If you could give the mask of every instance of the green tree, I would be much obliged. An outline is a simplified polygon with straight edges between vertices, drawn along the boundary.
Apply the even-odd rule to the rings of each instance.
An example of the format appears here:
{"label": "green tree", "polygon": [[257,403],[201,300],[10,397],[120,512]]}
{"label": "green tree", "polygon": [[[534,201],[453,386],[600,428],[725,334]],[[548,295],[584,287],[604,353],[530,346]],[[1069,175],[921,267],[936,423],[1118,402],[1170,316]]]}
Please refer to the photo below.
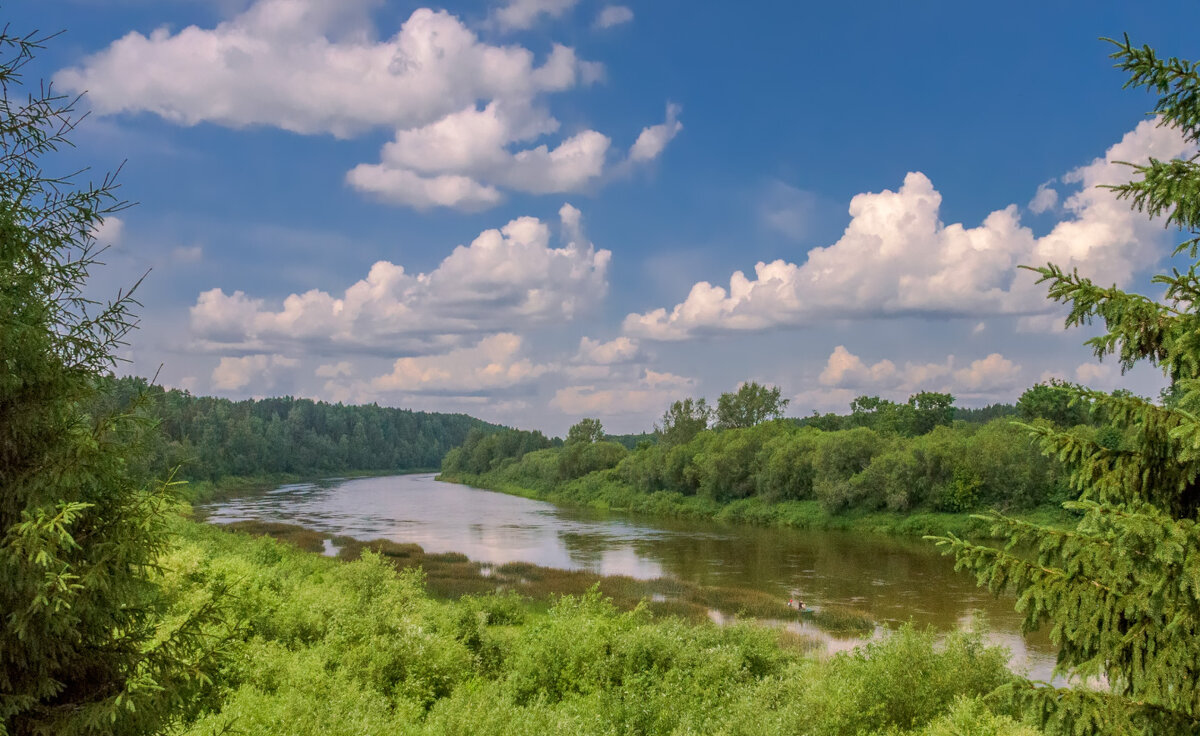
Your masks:
{"label": "green tree", "polygon": [[0,734],[116,734],[156,731],[203,681],[210,661],[201,626],[207,607],[165,622],[154,565],[167,545],[168,484],[143,491],[137,472],[136,442],[151,427],[134,413],[96,413],[98,376],[114,367],[114,352],[134,324],[134,302],[128,292],[103,305],[85,298],[84,286],[98,254],[93,234],[104,219],[122,208],[112,178],[82,189],[69,177],[54,177],[42,171],[42,160],[63,149],[76,121],[72,102],[43,87],[23,94],[19,72],[40,46],[39,39],[0,33],[0,332],[0,613]]}
{"label": "green tree", "polygon": [[954,397],[948,393],[923,391],[910,396],[907,402],[904,425],[901,431],[908,436],[918,436],[928,433],[938,426],[950,426],[955,416]]}
{"label": "green tree", "polygon": [[[1052,264],[1036,269],[1053,299],[1070,304],[1067,326],[1103,322],[1104,333],[1088,341],[1098,357],[1115,356],[1125,370],[1144,360],[1161,367],[1180,397],[1175,407],[1161,406],[1132,395],[1104,393],[1073,385],[1061,386],[1076,403],[1089,404],[1124,437],[1117,448],[1053,426],[1029,427],[1047,454],[1054,454],[1068,464],[1078,500],[1064,505],[1083,515],[1074,530],[1064,530],[1020,522],[998,514],[990,515],[996,533],[1006,537],[1009,544],[999,548],[948,537],[937,541],[957,556],[957,566],[974,571],[982,585],[1015,592],[1028,629],[1047,625],[1058,648],[1058,671],[1088,678],[1104,676],[1106,689],[1066,689],[1027,681],[1014,686],[1011,692],[1041,718],[1052,733],[1089,734],[1109,733],[1178,734],[1200,732],[1200,528],[1196,527],[1200,495],[1200,287],[1196,264],[1200,243],[1200,160],[1192,158],[1149,161],[1132,166],[1137,178],[1112,190],[1136,209],[1165,219],[1190,237],[1175,252],[1193,260],[1187,270],[1154,277],[1164,289],[1162,301],[1100,285]],[[1200,143],[1200,63],[1161,58],[1149,47],[1133,47],[1126,36],[1112,56],[1130,76],[1126,86],[1146,88],[1160,95],[1154,109],[1159,124],[1176,130],[1192,143]]]}
{"label": "green tree", "polygon": [[1016,406],[1020,416],[1027,421],[1035,419],[1046,419],[1064,427],[1069,427],[1088,423],[1090,415],[1090,406],[1079,401],[1070,387],[1057,380],[1036,384],[1025,391],[1019,398]]}
{"label": "green tree", "polygon": [[718,427],[726,429],[751,427],[767,420],[781,418],[789,400],[781,398],[781,389],[777,387],[767,387],[754,382],[741,384],[736,392],[723,393],[719,398],[716,415]]}
{"label": "green tree", "polygon": [[655,432],[659,438],[659,443],[665,447],[670,447],[686,443],[702,431],[707,429],[714,413],[704,398],[694,399],[689,397],[682,400],[675,401],[664,413],[660,424],[655,427]]}
{"label": "green tree", "polygon": [[603,426],[599,419],[591,418],[585,418],[569,428],[565,442],[567,445],[590,444],[602,441],[605,436]]}

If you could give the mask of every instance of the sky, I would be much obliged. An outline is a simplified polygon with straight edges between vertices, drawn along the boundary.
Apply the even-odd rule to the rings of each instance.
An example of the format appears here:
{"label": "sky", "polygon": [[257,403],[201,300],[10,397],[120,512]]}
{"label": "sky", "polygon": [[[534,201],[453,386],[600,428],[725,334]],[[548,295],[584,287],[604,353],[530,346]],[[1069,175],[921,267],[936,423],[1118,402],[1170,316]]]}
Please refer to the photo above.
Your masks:
{"label": "sky", "polygon": [[1200,5],[1190,2],[855,3],[509,0],[432,6],[384,0],[17,0],[2,7],[14,31],[60,32],[26,69],[27,83],[45,80],[92,112],[73,134],[74,147],[50,162],[94,177],[120,167],[121,195],[136,205],[109,219],[96,234],[109,249],[89,288],[103,298],[150,271],[139,290],[141,321],[119,369],[197,393],[239,398],[281,395],[462,413],[559,435],[582,416],[599,417],[611,433],[647,431],[671,401],[687,396],[714,398],[750,379],[782,387],[790,415],[847,410],[851,398],[865,393],[900,400],[919,390],[949,391],[961,407],[1014,401],[1026,387],[1052,376],[1155,396],[1162,373],[1142,366],[1126,375],[1082,344],[1096,328],[1063,330],[1064,312],[1020,265],[1055,263],[1105,283],[1153,294],[1150,277],[1172,265],[1173,234],[1096,186],[1128,179],[1124,162],[1191,154],[1178,135],[1147,117],[1153,97],[1127,89],[1101,38],[1125,34],[1166,54],[1199,59]]}

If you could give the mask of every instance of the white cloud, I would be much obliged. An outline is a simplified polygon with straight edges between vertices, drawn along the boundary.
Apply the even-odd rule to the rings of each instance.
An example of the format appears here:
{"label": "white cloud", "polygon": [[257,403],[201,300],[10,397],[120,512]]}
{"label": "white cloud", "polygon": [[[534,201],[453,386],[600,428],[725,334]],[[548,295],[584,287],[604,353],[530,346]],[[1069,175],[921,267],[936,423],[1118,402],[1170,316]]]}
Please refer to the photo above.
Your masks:
{"label": "white cloud", "polygon": [[620,5],[606,5],[599,13],[594,22],[594,27],[601,29],[607,29],[630,22],[634,19],[634,13],[629,7]]}
{"label": "white cloud", "polygon": [[488,209],[502,201],[502,194],[494,187],[482,184],[468,177],[459,175],[444,175],[425,177],[410,170],[390,168],[380,165],[360,164],[347,173],[347,182],[357,190],[373,194],[385,201],[406,205],[421,210],[437,207],[449,207],[469,211]]}
{"label": "white cloud", "polygon": [[100,247],[118,244],[121,240],[124,232],[124,222],[121,218],[111,215],[106,217],[96,226],[92,233]]}
{"label": "white cloud", "polygon": [[998,353],[991,353],[983,359],[972,361],[969,366],[955,371],[953,375],[957,385],[968,391],[976,391],[991,392],[1015,387],[1019,382],[1021,367]]}
{"label": "white cloud", "polygon": [[[348,184],[390,202],[421,208],[440,206],[482,210],[502,200],[502,189],[538,194],[582,191],[604,180],[610,167],[611,139],[595,130],[585,130],[566,138],[553,147],[544,144],[513,151],[512,144],[533,141],[558,129],[559,122],[542,111],[522,103],[510,104],[494,101],[481,109],[472,105],[421,128],[402,130],[382,150],[380,164],[360,164],[347,174]],[[678,107],[669,105],[666,122],[643,129],[622,167],[646,163],[657,157],[682,126],[677,119]]]}
{"label": "white cloud", "polygon": [[1078,383],[1095,387],[1100,386],[1110,388],[1116,385],[1120,377],[1120,373],[1115,363],[1110,362],[1106,364],[1096,363],[1081,363],[1075,370],[1075,379]]}
{"label": "white cloud", "polygon": [[1042,183],[1038,186],[1034,196],[1028,204],[1028,208],[1037,215],[1045,212],[1054,208],[1058,201],[1058,191],[1050,187],[1054,180]]}
{"label": "white cloud", "polygon": [[619,337],[607,342],[602,342],[585,336],[581,338],[579,349],[574,359],[576,363],[595,365],[607,365],[630,362],[639,359],[642,355],[637,341],[624,336]]}
{"label": "white cloud", "polygon": [[370,380],[370,389],[376,392],[384,392],[469,394],[510,388],[531,382],[551,370],[550,366],[533,363],[529,358],[522,356],[523,342],[521,337],[512,333],[501,333],[484,338],[474,346],[452,350],[444,354],[401,358],[395,361],[391,373]]}
{"label": "white cloud", "polygon": [[508,31],[529,29],[534,26],[543,15],[553,18],[559,18],[576,5],[577,0],[511,0],[508,4],[493,11],[491,15],[492,21],[502,30]]}
{"label": "white cloud", "polygon": [[[1012,388],[1018,384],[1021,376],[1021,366],[997,353],[993,353],[962,368],[956,368],[956,357],[950,354],[943,363],[906,363],[901,367],[886,358],[870,365],[840,345],[834,349],[818,378],[818,383],[826,389],[868,391],[893,391],[905,394],[924,390],[985,395]],[[812,400],[812,395],[804,395],[804,400]]]}
{"label": "white cloud", "polygon": [[1096,185],[1127,180],[1128,169],[1116,162],[1175,157],[1192,149],[1177,132],[1146,120],[1108,150],[1105,156],[1068,174],[1063,180],[1083,186],[1062,205],[1069,217],[1040,239],[1020,223],[1015,205],[990,213],[978,228],[943,223],[938,216],[942,198],[925,175],[910,172],[899,190],[857,195],[850,203],[851,221],[841,239],[829,247],[812,249],[801,266],[781,260],[756,265],[753,279],[738,271],[732,275],[728,289],[705,282],[695,284],[685,300],[669,310],[662,308],[626,317],[623,330],[631,336],[662,340],[686,339],[705,332],[803,325],[830,317],[868,318],[886,315],[925,315],[970,316],[1042,313],[1055,309],[1027,273],[1018,276],[1017,265],[1052,262],[1105,282],[1127,283],[1134,273],[1155,262],[1157,245],[1162,239],[1161,227]]}
{"label": "white cloud", "polygon": [[681,109],[677,104],[668,104],[666,110],[666,118],[663,123],[647,127],[642,130],[629,152],[629,161],[637,163],[652,161],[660,155],[667,145],[683,128],[682,123],[677,119]]}
{"label": "white cloud", "polygon": [[669,373],[643,369],[639,378],[632,381],[622,381],[620,385],[575,385],[562,388],[557,391],[550,403],[565,414],[573,416],[591,415],[595,416],[658,415],[672,402],[686,395],[695,388],[696,382],[692,379]]}
{"label": "white cloud", "polygon": [[866,365],[858,356],[851,353],[843,346],[839,345],[832,352],[825,367],[817,379],[822,386],[854,386],[876,384],[890,380],[897,376],[897,368],[893,362],[885,359],[871,366]]}
{"label": "white cloud", "polygon": [[274,386],[279,375],[290,372],[299,363],[294,359],[281,355],[254,354],[241,357],[222,357],[211,375],[212,387],[216,390],[239,390],[257,380],[262,389],[268,389]]}
{"label": "white cloud", "polygon": [[374,264],[367,275],[338,296],[316,289],[286,297],[278,309],[239,290],[229,294],[218,288],[201,293],[191,311],[191,328],[201,347],[216,350],[280,351],[299,344],[319,352],[420,352],[457,347],[463,336],[565,321],[598,303],[606,293],[610,251],[595,249],[581,232],[579,210],[566,204],[560,210],[565,246],[552,248],[550,227],[536,218],[522,216],[501,228],[483,231],[469,246],[459,246],[430,273],[410,274],[402,266],[384,260]]}
{"label": "white cloud", "polygon": [[[396,130],[395,139],[383,147],[379,163],[362,163],[347,172],[346,181],[354,188],[388,202],[417,208],[450,207],[476,211],[498,204],[507,189],[536,194],[582,191],[604,180],[612,140],[596,130],[580,129],[553,143],[536,143],[561,127],[543,103],[546,96],[600,80],[604,67],[579,58],[573,49],[556,43],[540,64],[531,51],[519,45],[494,45],[484,42],[455,15],[426,8],[416,9],[392,37],[381,40],[370,15],[379,0],[258,0],[242,12],[208,30],[193,25],[176,32],[161,27],[147,36],[134,31],[55,77],[55,83],[68,90],[89,92],[89,102],[98,114],[149,112],[186,126],[206,121],[234,128],[264,124],[303,134],[328,134],[347,139],[382,127]],[[540,15],[562,15],[575,0],[516,0],[494,13],[494,20],[507,28],[525,27]],[[672,112],[666,124],[646,128],[633,148],[639,162],[654,159],[680,127]]]}
{"label": "white cloud", "polygon": [[532,52],[518,45],[495,46],[483,42],[457,18],[444,11],[417,8],[391,39],[377,40],[368,14],[378,0],[259,0],[244,12],[207,30],[191,25],[175,33],[163,26],[147,36],[133,31],[77,66],[60,71],[54,83],[72,92],[88,91],[90,105],[99,114],[150,112],[183,125],[211,122],[231,127],[267,125],[305,134],[326,133],[346,138],[374,128],[424,126],[481,99],[531,99],[538,94],[569,89],[577,83],[584,65],[569,48],[557,47],[539,67]]}

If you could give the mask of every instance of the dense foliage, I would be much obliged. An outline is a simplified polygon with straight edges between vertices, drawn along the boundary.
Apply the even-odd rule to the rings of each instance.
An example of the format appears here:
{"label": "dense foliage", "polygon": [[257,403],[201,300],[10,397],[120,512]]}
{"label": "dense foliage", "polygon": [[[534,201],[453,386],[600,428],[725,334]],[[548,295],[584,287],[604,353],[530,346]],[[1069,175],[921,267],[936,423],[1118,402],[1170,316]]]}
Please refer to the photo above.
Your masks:
{"label": "dense foliage", "polygon": [[[1102,322],[1103,333],[1088,341],[1099,358],[1114,356],[1126,370],[1144,360],[1160,366],[1173,385],[1164,406],[1127,394],[1108,395],[1071,385],[1053,387],[1071,400],[1063,409],[1091,403],[1092,418],[1109,426],[1105,436],[1089,437],[1048,426],[1030,427],[1045,452],[1064,460],[1079,500],[1067,504],[1083,515],[1076,528],[1065,532],[993,514],[994,531],[1010,541],[1000,549],[948,537],[940,541],[957,556],[959,566],[975,571],[981,584],[1015,593],[1028,629],[1046,625],[1059,648],[1058,671],[1086,678],[1105,678],[1103,689],[1066,689],[1035,683],[1017,683],[1011,692],[1056,734],[1176,734],[1200,732],[1200,486],[1200,283],[1195,262],[1184,271],[1156,276],[1154,282],[1163,288],[1161,301],[1100,285],[1051,264],[1037,270],[1053,298],[1071,306],[1067,326]],[[1149,215],[1162,215],[1189,238],[1175,252],[1196,259],[1200,248],[1200,157],[1150,161],[1132,166],[1137,179],[1113,190]],[[1160,58],[1151,48],[1134,46],[1124,39],[1113,56],[1130,76],[1127,86],[1146,88],[1160,95],[1154,110],[1159,124],[1173,128],[1194,144],[1200,143],[1200,63]]]}
{"label": "dense foliage", "polygon": [[1035,736],[1035,731],[985,704],[984,695],[1010,680],[1004,651],[986,647],[976,634],[953,634],[945,638],[907,628],[862,650],[821,659],[804,655],[805,642],[760,625],[692,625],[676,619],[652,619],[644,608],[621,613],[594,594],[560,599],[547,613],[532,609],[515,596],[489,595],[442,603],[428,598],[415,570],[398,575],[384,559],[368,553],[356,562],[343,563],[303,552],[270,539],[253,539],[181,522],[180,545],[165,562],[178,599],[187,600],[230,585],[235,617],[244,621],[237,644],[199,717],[182,724],[177,733],[199,736],[223,733],[347,736],[363,734],[663,734],[700,733],[837,736],[869,733],[949,735]]}
{"label": "dense foliage", "polygon": [[342,405],[288,397],[238,401],[198,396],[179,390],[165,390],[138,378],[113,379],[101,400],[105,410],[137,404],[160,424],[160,432],[153,436],[146,460],[148,469],[180,467],[180,478],[214,480],[224,477],[275,474],[313,475],[361,471],[411,470],[437,468],[447,451],[462,444],[470,431],[488,431],[496,428],[466,415],[419,412],[368,405]]}
{"label": "dense foliage", "polygon": [[87,412],[97,405],[97,375],[113,367],[113,353],[134,322],[128,293],[102,305],[83,296],[89,270],[98,263],[94,229],[120,207],[111,178],[87,188],[42,172],[42,160],[62,149],[75,122],[72,103],[42,88],[22,97],[19,71],[39,46],[34,38],[17,38],[4,31],[0,33],[0,280],[0,733],[53,735],[142,733],[157,730],[205,679],[212,651],[202,626],[210,617],[206,600],[199,599],[183,614],[166,620],[155,565],[168,547],[168,488],[162,484],[144,490],[131,470],[147,423],[134,413]]}
{"label": "dense foliage", "polygon": [[[891,431],[860,426],[830,432],[777,419],[746,428],[697,430],[687,441],[679,441],[671,429],[658,444],[643,444],[633,451],[606,441],[576,442],[553,448],[547,440],[541,449],[525,439],[529,434],[507,429],[490,435],[476,434],[464,446],[448,454],[442,467],[446,477],[461,477],[489,487],[515,487],[558,496],[575,480],[587,479],[571,487],[574,494],[586,487],[601,491],[702,498],[719,505],[752,498],[767,504],[816,500],[827,513],[874,511],[911,512],[917,510],[958,512],[994,506],[1018,511],[1065,499],[1066,489],[1056,461],[1042,455],[1024,431],[1005,419],[983,424],[938,425],[916,437],[900,433],[894,423],[880,424]],[[1082,438],[1095,437],[1095,429],[1084,425],[1071,430]]]}
{"label": "dense foliage", "polygon": [[752,427],[762,422],[781,418],[790,400],[782,398],[780,386],[768,387],[752,381],[741,385],[736,391],[724,393],[720,396],[715,413],[716,426],[727,429]]}

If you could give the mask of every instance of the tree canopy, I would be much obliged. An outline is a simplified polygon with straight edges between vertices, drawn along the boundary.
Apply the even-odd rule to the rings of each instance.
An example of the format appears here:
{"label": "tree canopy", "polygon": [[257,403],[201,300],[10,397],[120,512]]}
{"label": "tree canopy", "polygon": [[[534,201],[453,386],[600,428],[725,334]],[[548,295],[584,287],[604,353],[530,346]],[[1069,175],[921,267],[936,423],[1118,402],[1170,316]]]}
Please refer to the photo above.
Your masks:
{"label": "tree canopy", "polygon": [[[996,533],[1008,539],[1004,547],[974,544],[950,536],[939,540],[984,586],[1015,593],[1028,630],[1047,625],[1058,648],[1058,672],[1082,678],[1104,678],[1105,689],[1063,688],[1029,681],[1012,686],[1011,693],[1040,716],[1050,733],[1079,734],[1120,733],[1158,734],[1195,733],[1200,727],[1200,531],[1197,527],[1200,489],[1200,288],[1196,264],[1200,243],[1200,159],[1188,158],[1131,163],[1134,180],[1110,189],[1133,207],[1182,231],[1186,239],[1175,252],[1194,261],[1186,270],[1157,275],[1152,281],[1164,290],[1161,300],[1105,286],[1052,264],[1034,269],[1054,300],[1069,305],[1068,327],[1100,322],[1103,333],[1087,341],[1099,358],[1113,357],[1125,370],[1145,360],[1161,368],[1175,389],[1171,407],[1124,393],[1108,394],[1068,383],[1057,387],[1074,402],[1089,406],[1115,430],[1120,442],[1106,442],[1044,423],[1027,427],[1047,453],[1067,463],[1078,499],[1064,505],[1083,515],[1075,529],[1066,530],[1019,522],[999,514],[989,515]],[[1148,46],[1136,47],[1127,38],[1115,42],[1117,67],[1130,74],[1126,87],[1143,88],[1159,95],[1153,111],[1159,125],[1173,129],[1193,144],[1200,143],[1200,63],[1160,56]]]}
{"label": "tree canopy", "polygon": [[664,413],[659,425],[654,428],[660,443],[666,446],[674,446],[688,442],[700,432],[708,429],[714,413],[704,398],[696,399],[689,397],[674,402]]}
{"label": "tree canopy", "polygon": [[723,393],[719,398],[716,413],[716,422],[718,427],[726,429],[751,427],[768,420],[780,418],[789,403],[789,399],[782,399],[780,387],[768,387],[755,382],[749,382],[741,385],[736,392]]}

